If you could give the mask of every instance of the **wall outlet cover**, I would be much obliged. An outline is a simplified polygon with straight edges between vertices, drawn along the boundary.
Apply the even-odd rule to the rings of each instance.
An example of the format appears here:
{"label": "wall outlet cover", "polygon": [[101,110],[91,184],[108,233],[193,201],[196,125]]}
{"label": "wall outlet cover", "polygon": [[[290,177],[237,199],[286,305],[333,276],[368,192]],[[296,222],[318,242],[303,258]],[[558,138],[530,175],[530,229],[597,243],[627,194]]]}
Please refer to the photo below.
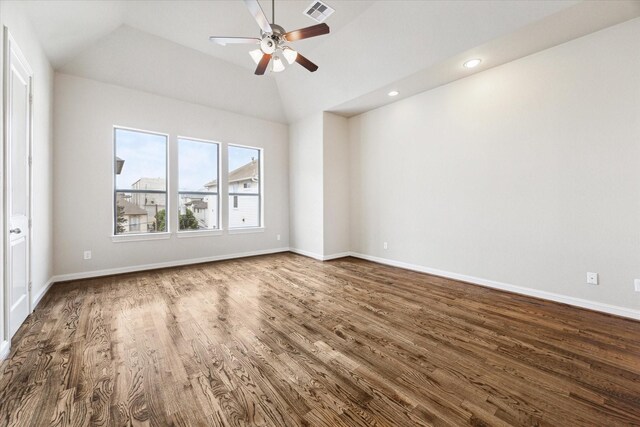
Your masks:
{"label": "wall outlet cover", "polygon": [[598,285],[598,273],[591,272],[587,272],[587,278],[586,280],[587,284]]}
{"label": "wall outlet cover", "polygon": [[86,251],[84,251],[84,260],[90,260],[92,258],[92,254],[90,250]]}
{"label": "wall outlet cover", "polygon": [[635,279],[634,282],[634,287],[636,292],[640,292],[640,279]]}

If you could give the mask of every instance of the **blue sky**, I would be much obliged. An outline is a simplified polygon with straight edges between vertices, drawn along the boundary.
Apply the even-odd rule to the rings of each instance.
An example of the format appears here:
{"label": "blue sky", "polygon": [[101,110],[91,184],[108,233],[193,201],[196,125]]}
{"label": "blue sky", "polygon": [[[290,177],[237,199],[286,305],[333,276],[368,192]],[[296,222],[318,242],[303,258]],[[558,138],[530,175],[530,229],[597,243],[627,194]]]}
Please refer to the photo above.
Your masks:
{"label": "blue sky", "polygon": [[231,146],[228,147],[229,163],[229,171],[232,171],[250,162],[254,158],[257,160],[259,156],[259,150],[241,147]]}
{"label": "blue sky", "polygon": [[206,143],[184,139],[178,139],[179,149],[178,157],[179,167],[179,190],[200,191],[204,191],[204,184],[217,178],[218,170],[218,144]]}
{"label": "blue sky", "polygon": [[116,176],[116,187],[119,189],[129,189],[134,182],[143,177],[154,178],[166,178],[166,136],[138,132],[120,129],[116,129],[116,156],[125,161],[121,174]]}
{"label": "blue sky", "polygon": [[[134,182],[143,177],[154,178],[166,178],[166,136],[121,129],[116,129],[116,156],[125,161],[121,174],[116,176],[116,188],[121,189],[129,189]],[[217,177],[218,159],[217,144],[195,141],[184,139],[178,139],[179,153],[178,159],[179,167],[179,191],[204,191],[204,184]],[[230,171],[250,162],[252,157],[257,159],[259,155],[259,150],[233,146],[228,146],[229,164]]]}

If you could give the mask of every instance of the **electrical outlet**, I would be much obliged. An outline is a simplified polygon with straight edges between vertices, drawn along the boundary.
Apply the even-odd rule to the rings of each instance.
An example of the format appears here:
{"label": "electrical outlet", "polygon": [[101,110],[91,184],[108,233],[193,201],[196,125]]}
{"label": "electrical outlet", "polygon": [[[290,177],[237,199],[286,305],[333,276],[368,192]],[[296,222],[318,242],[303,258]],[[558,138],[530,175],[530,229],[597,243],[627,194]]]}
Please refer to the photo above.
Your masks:
{"label": "electrical outlet", "polygon": [[587,278],[586,280],[587,284],[598,285],[598,273],[591,272],[587,272]]}
{"label": "electrical outlet", "polygon": [[635,279],[634,282],[634,287],[636,292],[640,292],[640,279]]}
{"label": "electrical outlet", "polygon": [[281,239],[281,235],[279,234],[278,233],[276,237],[279,242]]}
{"label": "electrical outlet", "polygon": [[84,260],[90,260],[92,257],[92,252],[89,250],[85,251],[84,252]]}
{"label": "electrical outlet", "polygon": [[387,250],[388,248],[388,244],[389,243],[385,242],[383,244],[383,249]]}

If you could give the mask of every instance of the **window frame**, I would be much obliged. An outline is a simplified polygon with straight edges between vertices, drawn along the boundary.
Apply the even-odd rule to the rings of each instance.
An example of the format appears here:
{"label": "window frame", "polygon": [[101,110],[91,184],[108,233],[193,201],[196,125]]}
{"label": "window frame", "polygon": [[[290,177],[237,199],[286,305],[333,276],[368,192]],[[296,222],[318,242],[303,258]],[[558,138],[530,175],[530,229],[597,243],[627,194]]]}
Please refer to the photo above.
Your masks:
{"label": "window frame", "polygon": [[[116,242],[132,240],[134,241],[147,240],[153,240],[169,238],[171,234],[171,221],[172,217],[170,213],[171,201],[169,196],[170,192],[169,172],[170,170],[170,135],[166,133],[141,129],[118,125],[113,125],[112,134],[112,156],[110,166],[110,172],[112,176],[112,204],[111,235],[112,241]],[[117,148],[116,139],[117,130],[121,130],[142,133],[164,137],[166,142],[165,145],[165,190],[147,190],[125,189],[118,189],[116,182],[118,177],[115,168],[117,155],[116,148]],[[117,234],[116,230],[117,224],[117,193],[140,193],[161,194],[165,194],[165,230],[156,232]]]}
{"label": "window frame", "polygon": [[[230,222],[230,213],[232,209],[239,209],[235,208],[227,207],[227,226],[229,234],[240,234],[244,232],[260,231],[265,228],[264,219],[263,215],[264,211],[263,205],[264,201],[264,150],[262,147],[258,147],[233,143],[228,143],[226,147],[227,176],[225,181],[226,185],[226,192],[227,204],[230,205],[229,201],[229,197],[234,196],[258,196],[258,219],[259,223],[257,226],[231,227]],[[258,166],[259,170],[258,189],[258,193],[249,193],[231,192],[230,190],[229,175],[231,171],[229,169],[229,147],[235,147],[256,150],[258,153]]]}
{"label": "window frame", "polygon": [[[176,230],[176,234],[180,237],[197,237],[194,235],[220,235],[224,229],[222,222],[222,206],[221,202],[222,196],[221,174],[222,162],[222,143],[218,141],[177,135],[176,140],[177,186],[177,199],[176,199],[178,210],[180,205],[180,194],[209,195],[213,194],[217,195],[217,222],[218,228],[214,229],[180,230],[179,215]],[[212,192],[186,191],[180,191],[180,139],[195,142],[213,144],[217,145],[217,175],[218,189],[216,193]]]}

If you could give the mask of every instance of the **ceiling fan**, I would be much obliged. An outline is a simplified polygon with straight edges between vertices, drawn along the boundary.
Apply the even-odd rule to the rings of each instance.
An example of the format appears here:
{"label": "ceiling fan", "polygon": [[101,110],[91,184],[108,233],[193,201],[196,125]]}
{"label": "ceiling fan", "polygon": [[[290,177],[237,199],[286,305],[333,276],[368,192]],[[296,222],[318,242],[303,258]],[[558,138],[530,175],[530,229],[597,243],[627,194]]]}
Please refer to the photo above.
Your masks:
{"label": "ceiling fan", "polygon": [[244,0],[245,4],[261,29],[261,38],[247,37],[224,37],[210,36],[210,40],[224,46],[228,44],[259,44],[259,48],[249,53],[257,64],[255,75],[263,75],[273,58],[272,72],[284,71],[285,67],[282,61],[282,56],[290,64],[296,62],[311,72],[317,71],[318,66],[287,45],[286,43],[330,33],[329,27],[324,23],[288,32],[280,26],[275,24],[275,9],[274,0],[272,0],[272,23],[269,22],[257,0]]}

